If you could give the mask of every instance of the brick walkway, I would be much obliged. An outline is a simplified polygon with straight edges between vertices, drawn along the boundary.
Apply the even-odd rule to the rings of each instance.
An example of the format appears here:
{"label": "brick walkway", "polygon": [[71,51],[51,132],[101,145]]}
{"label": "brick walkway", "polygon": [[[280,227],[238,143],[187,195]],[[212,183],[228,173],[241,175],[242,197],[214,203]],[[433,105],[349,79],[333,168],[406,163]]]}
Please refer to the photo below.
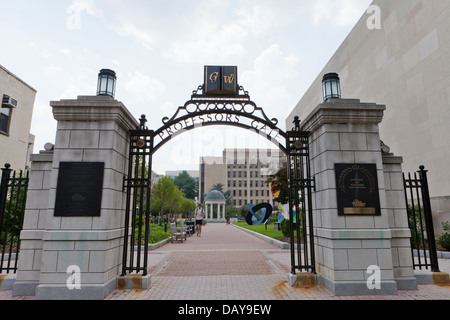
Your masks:
{"label": "brick walkway", "polygon": [[[328,290],[319,286],[305,289],[293,288],[287,284],[287,275],[290,270],[290,251],[281,249],[237,228],[223,224],[216,224],[210,223],[203,228],[202,237],[192,236],[184,243],[170,243],[150,253],[149,258],[149,271],[151,275],[151,287],[147,290],[115,290],[105,300],[369,300],[450,300],[450,286],[423,285],[419,286],[419,290],[403,290],[394,296],[344,296],[336,297]],[[0,300],[17,299],[32,299],[32,297],[11,297],[11,291],[0,291]],[[440,260],[441,271],[450,273],[450,260]]]}
{"label": "brick walkway", "polygon": [[[293,288],[287,284],[287,275],[290,270],[290,250],[283,250],[256,237],[231,226],[211,223],[204,227],[202,237],[192,236],[186,242],[169,244],[155,251],[151,252],[149,261],[151,278],[151,288],[143,291],[114,291],[106,299],[173,300],[318,300],[366,300],[370,299],[385,300],[450,300],[450,286],[421,285],[418,290],[399,291],[397,296],[352,296],[336,297],[328,290],[320,286],[305,289]],[[446,260],[441,260],[441,271],[450,272],[450,262]]]}

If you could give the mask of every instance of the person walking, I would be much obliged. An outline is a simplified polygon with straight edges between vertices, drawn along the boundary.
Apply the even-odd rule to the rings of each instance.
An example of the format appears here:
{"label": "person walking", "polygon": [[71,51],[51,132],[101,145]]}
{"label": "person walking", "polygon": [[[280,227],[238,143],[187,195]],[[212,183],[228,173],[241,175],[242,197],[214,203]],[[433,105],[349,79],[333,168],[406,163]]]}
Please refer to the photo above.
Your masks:
{"label": "person walking", "polygon": [[202,227],[203,221],[204,215],[205,217],[205,212],[202,207],[202,205],[203,204],[199,203],[198,207],[195,211],[195,215],[196,225],[197,236],[201,236]]}

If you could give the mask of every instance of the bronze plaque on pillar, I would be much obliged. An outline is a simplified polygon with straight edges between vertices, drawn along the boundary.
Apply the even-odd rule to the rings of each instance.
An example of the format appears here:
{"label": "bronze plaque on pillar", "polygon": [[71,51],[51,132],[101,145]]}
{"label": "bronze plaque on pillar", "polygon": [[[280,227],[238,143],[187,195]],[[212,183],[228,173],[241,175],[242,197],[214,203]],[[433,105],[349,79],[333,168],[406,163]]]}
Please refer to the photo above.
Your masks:
{"label": "bronze plaque on pillar", "polygon": [[59,170],[54,216],[59,217],[100,217],[103,184],[104,163],[96,162],[61,162]]}
{"label": "bronze plaque on pillar", "polygon": [[336,181],[338,212],[339,215],[368,215],[372,216],[377,215],[381,215],[380,206],[378,185],[376,164],[335,164]]}

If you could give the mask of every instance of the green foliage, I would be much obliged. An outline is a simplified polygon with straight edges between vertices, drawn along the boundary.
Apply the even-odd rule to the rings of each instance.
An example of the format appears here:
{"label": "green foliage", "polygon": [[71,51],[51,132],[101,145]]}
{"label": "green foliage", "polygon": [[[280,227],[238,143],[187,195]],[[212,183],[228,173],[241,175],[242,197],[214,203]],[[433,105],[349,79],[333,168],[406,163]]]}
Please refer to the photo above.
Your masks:
{"label": "green foliage", "polygon": [[233,216],[231,217],[239,216],[240,214],[240,208],[237,208],[233,206],[226,206],[226,215]]}
{"label": "green foliage", "polygon": [[444,249],[449,250],[450,250],[450,224],[447,220],[447,222],[443,222],[442,225],[444,232],[439,235],[438,242]]}
{"label": "green foliage", "polygon": [[189,175],[187,171],[184,171],[181,173],[173,180],[175,185],[183,192],[186,198],[194,200],[197,195],[198,191],[198,183]]}
{"label": "green foliage", "polygon": [[279,196],[274,198],[274,201],[281,203],[288,203],[289,201],[289,197],[287,173],[287,167],[283,167],[278,170],[275,174],[271,175],[267,178],[266,183],[268,183],[274,185],[273,188],[274,191],[280,191],[280,192]]}
{"label": "green foliage", "polygon": [[284,238],[284,236],[281,231],[275,231],[273,225],[267,226],[267,230],[266,231],[266,226],[263,224],[255,226],[255,225],[250,226],[244,221],[235,223],[234,224],[239,226],[256,232],[267,236],[276,239],[280,239]]}
{"label": "green foliage", "polygon": [[280,224],[280,228],[282,233],[285,237],[289,237],[290,235],[290,224],[288,219],[283,219]]}
{"label": "green foliage", "polygon": [[[168,228],[167,232],[164,232],[164,226],[159,226],[155,224],[151,224],[150,226],[149,239],[149,244],[154,244],[159,242],[170,237],[170,228]],[[141,245],[145,244],[144,243],[145,237],[145,230],[141,230]],[[136,227],[135,238],[136,243],[138,240],[138,230]]]}
{"label": "green foliage", "polygon": [[8,193],[4,208],[4,212],[1,216],[4,218],[0,221],[2,228],[0,236],[0,246],[3,247],[3,245],[17,244],[19,239],[20,233],[22,229],[23,219],[25,208],[26,191],[24,187],[18,188],[14,188]]}
{"label": "green foliage", "polygon": [[412,208],[408,208],[408,214],[409,224],[411,232],[411,243],[413,248],[418,248],[419,245],[422,240],[421,226],[425,223],[422,218],[419,211],[417,210],[414,211]]}

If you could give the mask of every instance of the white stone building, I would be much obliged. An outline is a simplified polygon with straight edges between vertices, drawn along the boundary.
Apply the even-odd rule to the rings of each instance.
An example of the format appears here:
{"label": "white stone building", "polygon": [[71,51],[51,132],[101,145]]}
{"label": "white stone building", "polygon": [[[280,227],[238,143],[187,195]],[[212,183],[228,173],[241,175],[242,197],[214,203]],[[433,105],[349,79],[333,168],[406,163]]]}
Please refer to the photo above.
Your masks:
{"label": "white stone building", "polygon": [[416,172],[422,164],[429,171],[428,175],[433,209],[435,228],[440,231],[441,222],[450,220],[450,21],[450,1],[436,0],[375,0],[371,5],[379,7],[380,29],[372,29],[374,19],[378,18],[372,10],[364,14],[345,40],[320,73],[287,119],[287,127],[291,127],[294,116],[305,119],[317,105],[323,102],[322,89],[322,76],[333,71],[340,75],[342,98],[359,99],[363,102],[371,102],[386,105],[387,109],[380,127],[381,140],[396,154],[403,157],[403,172]]}
{"label": "white stone building", "polygon": [[35,102],[36,90],[30,86],[7,69],[0,65],[0,96],[1,100],[0,123],[0,165],[2,168],[5,163],[10,163],[13,169],[24,169],[30,165],[29,158],[33,150],[34,136],[30,132],[34,103]]}

